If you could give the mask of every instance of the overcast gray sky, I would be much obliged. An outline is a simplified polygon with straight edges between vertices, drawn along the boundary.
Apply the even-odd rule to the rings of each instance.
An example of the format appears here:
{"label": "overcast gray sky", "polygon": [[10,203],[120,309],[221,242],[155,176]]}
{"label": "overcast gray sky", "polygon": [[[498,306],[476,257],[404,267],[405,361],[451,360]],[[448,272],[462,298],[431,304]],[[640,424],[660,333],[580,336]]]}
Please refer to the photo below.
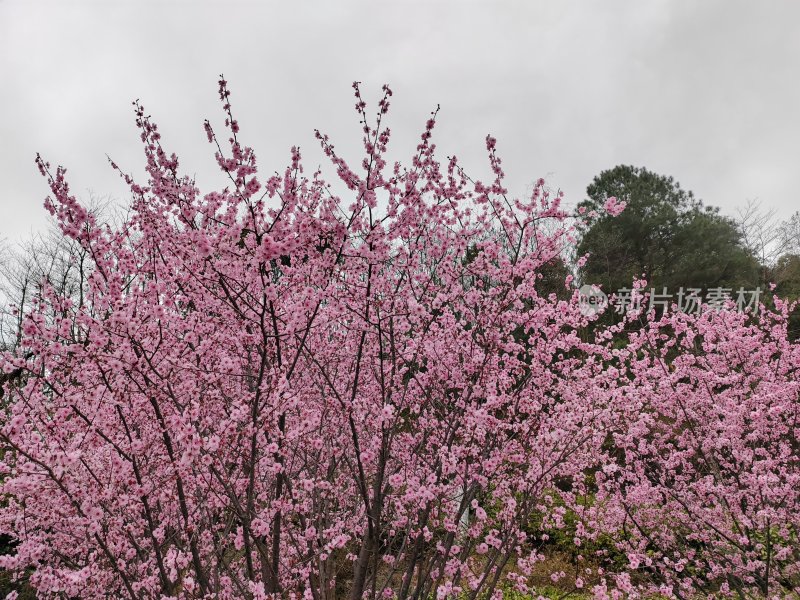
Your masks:
{"label": "overcast gray sky", "polygon": [[729,214],[754,197],[786,217],[799,208],[798,169],[800,162],[800,2],[711,0],[697,1],[421,1],[169,2],[0,0],[0,237],[17,241],[44,227],[46,186],[32,162],[37,151],[51,162],[66,165],[73,191],[83,200],[93,195],[127,203],[127,190],[105,161],[107,153],[127,171],[143,174],[143,160],[130,102],[138,97],[159,124],[167,148],[178,153],[182,166],[206,191],[220,182],[202,127],[204,117],[220,125],[223,118],[216,95],[218,73],[226,74],[245,143],[253,145],[266,171],[284,168],[293,144],[301,145],[311,168],[323,160],[312,135],[315,126],[330,134],[338,149],[356,151],[360,135],[350,85],[360,79],[368,100],[376,100],[384,81],[395,90],[390,118],[396,157],[410,156],[429,111],[442,105],[435,139],[443,155],[456,153],[476,178],[489,177],[483,154],[486,133],[496,135],[511,190],[521,195],[538,176],[564,191],[570,204],[579,202],[593,176],[622,162],[673,176],[702,199]]}

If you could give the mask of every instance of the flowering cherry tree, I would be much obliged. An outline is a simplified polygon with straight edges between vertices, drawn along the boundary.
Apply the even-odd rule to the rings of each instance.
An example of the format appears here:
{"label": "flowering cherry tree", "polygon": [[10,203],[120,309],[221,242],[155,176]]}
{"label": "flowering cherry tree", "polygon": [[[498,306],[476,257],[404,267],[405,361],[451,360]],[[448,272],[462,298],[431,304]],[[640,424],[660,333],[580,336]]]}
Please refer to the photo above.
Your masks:
{"label": "flowering cherry tree", "polygon": [[786,327],[793,306],[776,298],[776,312],[738,313],[729,302],[726,310],[705,309],[700,315],[670,311],[657,318],[652,314],[631,334],[625,348],[615,349],[601,384],[619,417],[605,455],[598,458],[595,502],[586,510],[577,509],[592,530],[611,535],[627,557],[626,569],[595,588],[596,596],[607,597],[606,584],[615,584],[612,594],[643,592],[682,598],[711,595],[746,597],[785,597],[800,592],[800,442],[800,345],[790,343]]}
{"label": "flowering cherry tree", "polygon": [[0,558],[0,566],[18,573],[31,569],[30,582],[42,596],[150,598],[399,598],[500,597],[502,585],[529,592],[531,570],[542,557],[526,529],[532,515],[550,511],[544,497],[558,479],[580,478],[596,461],[610,411],[593,385],[603,368],[596,345],[584,342],[576,332],[587,323],[575,297],[565,302],[536,293],[542,269],[572,241],[567,214],[539,182],[527,200],[509,199],[493,137],[487,137],[491,182],[472,181],[452,158],[440,164],[431,139],[437,113],[432,114],[410,163],[389,165],[385,155],[391,132],[385,124],[391,92],[387,86],[372,119],[355,84],[356,107],[363,130],[364,157],[356,168],[339,155],[326,135],[316,133],[345,193],[337,196],[319,172],[306,175],[297,148],[283,174],[260,176],[255,151],[242,143],[225,80],[219,81],[227,134],[220,139],[208,121],[205,130],[229,186],[203,195],[163,146],[157,126],[137,103],[136,118],[146,158],[146,184],[112,164],[133,192],[129,219],[117,226],[104,225],[71,196],[64,171],[36,158],[52,192],[45,204],[65,236],[78,244],[87,259],[81,294],[65,296],[45,282],[32,310],[23,315],[19,350],[2,356],[7,408],[0,432],[3,445],[0,529],[17,540],[14,553]]}

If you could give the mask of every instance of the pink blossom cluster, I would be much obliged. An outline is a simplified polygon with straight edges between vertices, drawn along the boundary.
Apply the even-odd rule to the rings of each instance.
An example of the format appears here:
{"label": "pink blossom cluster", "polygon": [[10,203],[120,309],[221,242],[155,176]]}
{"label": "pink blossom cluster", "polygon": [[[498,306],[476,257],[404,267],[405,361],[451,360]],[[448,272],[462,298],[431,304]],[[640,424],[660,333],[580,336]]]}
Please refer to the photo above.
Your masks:
{"label": "pink blossom cluster", "polygon": [[621,201],[616,198],[612,196],[607,198],[603,206],[607,213],[612,216],[617,216],[623,212],[627,205],[626,201]]}
{"label": "pink blossom cluster", "polygon": [[788,342],[787,323],[793,305],[776,298],[776,313],[761,308],[761,313],[708,310],[692,315],[672,311],[656,319],[653,315],[630,335],[626,346],[616,350],[600,386],[620,418],[605,451],[598,458],[594,504],[579,512],[589,529],[613,535],[627,559],[627,572],[616,578],[616,588],[636,587],[640,592],[678,597],[713,596],[781,597],[798,593],[800,582],[800,442],[800,345]]}
{"label": "pink blossom cluster", "polygon": [[[146,185],[119,171],[133,192],[130,216],[117,227],[101,224],[70,195],[63,170],[36,159],[53,193],[46,205],[63,231],[92,257],[78,298],[62,296],[48,284],[25,320],[19,350],[2,354],[2,370],[23,374],[5,384],[6,412],[0,423],[2,490],[0,530],[17,541],[13,553],[0,557],[0,567],[29,577],[42,597],[199,598],[501,598],[505,588],[535,594],[533,578],[548,536],[530,525],[565,528],[569,509],[578,519],[575,547],[607,534],[629,558],[628,571],[612,576],[590,566],[556,576],[601,595],[637,594],[644,570],[661,594],[684,597],[710,588],[719,593],[747,592],[797,581],[798,469],[797,424],[799,350],[786,340],[785,311],[754,322],[749,315],[671,316],[645,323],[622,350],[612,342],[622,330],[602,330],[590,341],[576,291],[568,301],[540,292],[542,271],[574,240],[570,217],[539,181],[528,199],[509,199],[494,138],[487,137],[491,183],[472,180],[454,158],[440,164],[431,138],[438,113],[431,115],[408,165],[387,160],[390,132],[384,123],[392,90],[385,86],[374,123],[355,84],[356,108],[362,119],[364,155],[358,168],[341,158],[326,135],[316,135],[348,192],[338,197],[319,172],[307,177],[297,148],[284,172],[259,180],[256,154],[242,143],[224,78],[218,88],[226,117],[227,143],[205,122],[206,132],[229,186],[203,195],[164,149],[157,127],[138,104],[135,109],[146,161]],[[610,201],[605,210],[616,215],[625,204]]]}

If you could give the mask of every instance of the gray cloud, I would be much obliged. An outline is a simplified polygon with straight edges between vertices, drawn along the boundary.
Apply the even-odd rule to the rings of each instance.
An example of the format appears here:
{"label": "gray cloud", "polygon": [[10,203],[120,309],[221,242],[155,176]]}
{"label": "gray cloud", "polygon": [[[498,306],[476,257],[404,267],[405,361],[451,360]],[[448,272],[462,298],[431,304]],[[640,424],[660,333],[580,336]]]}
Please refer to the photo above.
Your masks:
{"label": "gray cloud", "polygon": [[366,96],[375,100],[384,81],[395,89],[390,124],[394,133],[394,157],[410,156],[430,109],[443,106],[435,140],[443,154],[456,153],[477,177],[488,176],[482,143],[487,132],[497,136],[511,190],[520,194],[540,175],[565,192],[568,201],[578,202],[594,174],[620,163],[637,164],[674,177],[704,200],[729,213],[755,196],[785,217],[799,208],[794,178],[800,155],[800,84],[800,4],[789,2],[704,1],[597,2],[487,1],[245,3],[241,2],[55,2],[7,0],[0,2],[0,160],[2,167],[0,236],[19,240],[46,223],[41,203],[47,191],[32,162],[36,152],[68,167],[73,190],[84,199],[91,193],[126,202],[126,188],[105,163],[106,152],[128,170],[141,175],[143,162],[129,102],[139,97],[161,127],[166,146],[179,154],[184,168],[206,186],[221,184],[202,130],[202,119],[222,120],[216,96],[216,76],[223,71],[232,86],[234,106],[246,141],[255,147],[263,169],[282,169],[291,145],[300,144],[313,167],[323,160],[312,139],[314,126],[329,133],[338,147],[357,160],[359,134],[349,84],[361,79]]}

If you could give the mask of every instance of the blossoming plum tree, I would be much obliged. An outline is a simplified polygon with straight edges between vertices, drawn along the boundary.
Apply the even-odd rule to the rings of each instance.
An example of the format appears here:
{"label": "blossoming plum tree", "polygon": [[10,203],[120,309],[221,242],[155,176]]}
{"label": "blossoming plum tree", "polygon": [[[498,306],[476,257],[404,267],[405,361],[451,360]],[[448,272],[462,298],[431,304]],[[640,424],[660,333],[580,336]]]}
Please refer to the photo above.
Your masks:
{"label": "blossoming plum tree", "polygon": [[[579,512],[590,530],[610,535],[627,556],[627,570],[616,575],[613,594],[642,592],[680,598],[701,596],[784,597],[800,592],[800,445],[798,441],[800,409],[800,345],[790,342],[787,327],[793,305],[775,298],[776,311],[737,312],[730,303],[725,310],[706,309],[700,315],[669,311],[657,318],[652,313],[630,335],[626,347],[617,349],[599,384],[619,417],[605,454],[598,457],[595,504]],[[598,597],[608,597],[605,583],[594,589]]]}

